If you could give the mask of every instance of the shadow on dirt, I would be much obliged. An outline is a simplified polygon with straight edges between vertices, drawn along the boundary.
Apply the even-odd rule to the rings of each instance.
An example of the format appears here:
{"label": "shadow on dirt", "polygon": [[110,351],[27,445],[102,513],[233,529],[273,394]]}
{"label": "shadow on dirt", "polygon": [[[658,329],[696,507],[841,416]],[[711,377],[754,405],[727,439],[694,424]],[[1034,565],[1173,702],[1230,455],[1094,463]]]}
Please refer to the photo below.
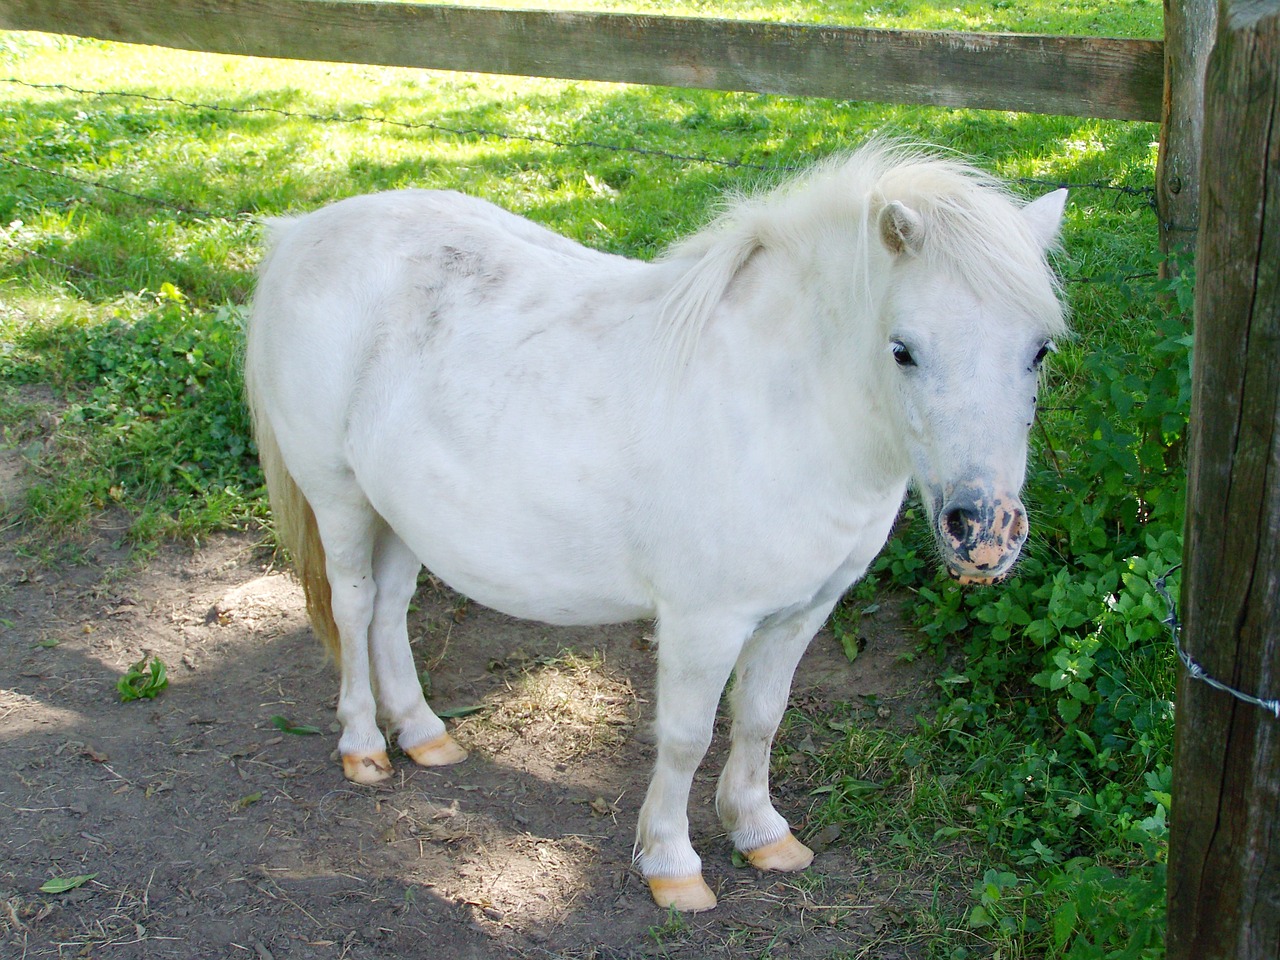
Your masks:
{"label": "shadow on dirt", "polygon": [[[429,584],[422,592],[410,628],[437,709],[485,707],[453,726],[472,758],[455,767],[425,771],[399,755],[393,786],[376,790],[346,783],[332,757],[336,671],[323,660],[306,626],[299,591],[246,536],[224,536],[194,550],[173,546],[139,569],[102,541],[66,568],[33,560],[11,540],[0,550],[0,693],[0,807],[5,841],[0,864],[0,939],[20,956],[201,957],[561,957],[924,956],[920,925],[932,899],[933,878],[883,871],[839,843],[824,851],[808,874],[785,878],[734,867],[711,801],[726,727],[698,777],[691,812],[692,834],[722,905],[711,914],[683,918],[658,911],[631,865],[632,838],[652,759],[645,718],[651,714],[653,662],[645,624],[568,630],[511,620]],[[829,635],[820,635],[797,678],[795,697],[813,711],[869,692],[906,710],[919,702],[931,670],[896,660],[905,643],[889,621],[852,668]],[[145,654],[165,660],[172,683],[156,700],[121,704],[114,686],[122,671]],[[794,778],[778,778],[777,802],[803,833],[811,799],[798,752]],[[40,892],[50,877],[92,877],[64,894]],[[286,733],[274,718],[321,734]]]}

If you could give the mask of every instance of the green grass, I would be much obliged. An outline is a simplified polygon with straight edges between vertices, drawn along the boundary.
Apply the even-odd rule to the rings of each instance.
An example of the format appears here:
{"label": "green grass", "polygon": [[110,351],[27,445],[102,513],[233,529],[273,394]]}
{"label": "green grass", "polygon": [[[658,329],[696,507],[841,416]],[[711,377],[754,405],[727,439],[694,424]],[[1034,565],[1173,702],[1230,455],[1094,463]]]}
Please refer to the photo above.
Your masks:
{"label": "green grass", "polygon": [[[841,824],[841,842],[859,845],[889,835],[873,853],[951,879],[926,926],[938,958],[1160,956],[1174,662],[1151,580],[1179,557],[1188,353],[1186,303],[1191,284],[1157,285],[1156,223],[1145,192],[1153,183],[1156,128],[1144,124],[233,58],[25,34],[0,34],[0,425],[5,445],[20,449],[35,482],[5,522],[22,524],[31,554],[68,556],[104,509],[129,518],[127,540],[144,551],[162,538],[264,523],[261,485],[239,392],[241,325],[260,251],[260,217],[310,209],[345,195],[410,185],[459,189],[486,197],[593,247],[644,258],[702,223],[720,191],[774,182],[784,171],[883,132],[959,149],[1030,196],[1047,188],[1031,181],[1114,184],[1139,191],[1077,188],[1068,205],[1062,257],[1076,333],[1051,364],[1027,491],[1037,530],[1015,581],[995,591],[962,592],[937,575],[919,524],[907,526],[839,616],[847,640],[876,588],[892,585],[913,597],[923,654],[963,653],[939,671],[938,701],[918,730],[895,734],[864,723],[855,707],[834,716],[789,715],[784,742],[823,733],[811,775],[814,826]],[[863,25],[1159,37],[1160,4],[1017,0],[757,3],[723,1],[571,6]]]}
{"label": "green grass", "polygon": [[[0,84],[6,102],[0,219],[7,251],[0,268],[7,308],[0,317],[0,370],[9,382],[53,382],[81,405],[41,468],[47,479],[32,489],[34,513],[62,526],[86,522],[88,509],[118,501],[140,520],[134,539],[248,522],[257,511],[251,448],[216,464],[208,452],[244,430],[233,382],[172,367],[197,329],[208,336],[193,364],[235,373],[239,310],[250,294],[261,216],[308,209],[344,195],[407,185],[455,188],[483,195],[594,247],[645,258],[700,223],[723,188],[776,180],[779,172],[883,131],[922,138],[964,151],[1006,176],[1149,186],[1154,132],[1146,125],[545,81],[477,77],[335,65],[275,63],[18,34],[2,44],[11,81]],[[1116,243],[1150,242],[1152,220],[1141,199],[1097,190],[1079,192],[1070,210],[1067,274],[1091,275],[1148,255],[1135,249],[1116,255]],[[146,408],[103,403],[103,394],[131,377],[143,394],[164,389],[171,376],[182,376],[183,388]],[[1082,285],[1076,316],[1082,335],[1091,336],[1095,313],[1112,313],[1109,287]],[[154,464],[171,446],[169,427],[199,432],[178,476]],[[764,170],[674,160],[661,153],[744,161]],[[166,364],[140,367],[150,339],[163,339]],[[133,94],[88,96],[57,86],[69,76],[85,89]],[[608,144],[658,153],[559,146],[547,142]],[[79,457],[94,463],[93,471],[66,468]],[[112,335],[89,342],[102,324],[114,324]],[[446,134],[437,128],[501,133]]]}

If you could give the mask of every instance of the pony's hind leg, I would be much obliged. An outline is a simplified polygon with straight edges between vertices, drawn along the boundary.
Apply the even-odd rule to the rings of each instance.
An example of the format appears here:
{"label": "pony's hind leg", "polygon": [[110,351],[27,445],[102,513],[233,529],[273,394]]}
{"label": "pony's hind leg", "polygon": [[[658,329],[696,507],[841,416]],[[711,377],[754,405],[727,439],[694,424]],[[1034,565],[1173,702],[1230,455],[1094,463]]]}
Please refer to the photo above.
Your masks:
{"label": "pony's hind leg", "polygon": [[768,776],[772,741],[786,707],[794,672],[811,638],[828,615],[830,604],[796,614],[776,624],[765,623],[748,639],[738,662],[730,698],[733,715],[730,754],[717,787],[717,809],[734,843],[753,865],[762,870],[796,871],[806,869],[812,861],[813,852],[793,836],[786,820],[775,810],[770,800]]}
{"label": "pony's hind leg", "polygon": [[712,620],[664,615],[659,617],[658,630],[657,762],[639,818],[637,829],[637,863],[648,881],[657,905],[694,913],[715,907],[716,897],[701,876],[701,861],[689,841],[688,804],[693,776],[709,745],[720,695],[750,627]]}
{"label": "pony's hind leg", "polygon": [[381,520],[364,499],[343,501],[340,497],[315,498],[315,522],[324,546],[325,568],[331,591],[330,608],[340,639],[341,682],[336,713],[342,728],[339,746],[345,777],[357,783],[374,784],[387,780],[393,772],[386,751],[386,742],[378,725],[369,658],[369,628],[373,618],[377,590],[372,565],[375,539]]}
{"label": "pony's hind leg", "polygon": [[425,701],[407,635],[406,613],[415,590],[421,565],[417,558],[390,528],[383,525],[376,542],[373,558],[373,571],[376,589],[369,639],[370,655],[377,684],[379,711],[391,729],[398,731],[398,743],[408,756],[422,767],[457,763],[468,755],[445,731],[445,725]]}

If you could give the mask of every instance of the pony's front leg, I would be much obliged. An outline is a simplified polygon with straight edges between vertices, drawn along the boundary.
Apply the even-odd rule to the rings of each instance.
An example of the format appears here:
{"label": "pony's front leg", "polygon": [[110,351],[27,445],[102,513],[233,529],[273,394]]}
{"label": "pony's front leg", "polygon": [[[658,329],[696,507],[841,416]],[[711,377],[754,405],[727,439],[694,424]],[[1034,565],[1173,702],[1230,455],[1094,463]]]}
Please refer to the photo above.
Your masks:
{"label": "pony's front leg", "polygon": [[772,741],[786,707],[794,672],[814,633],[824,621],[833,605],[825,604],[819,608],[796,614],[778,623],[762,625],[748,640],[738,662],[730,698],[733,715],[730,754],[717,787],[717,809],[734,843],[753,865],[762,870],[798,871],[809,867],[814,853],[792,835],[787,821],[772,807],[768,780]]}
{"label": "pony's front leg", "polygon": [[658,905],[694,913],[715,907],[716,897],[701,876],[701,862],[689,840],[688,803],[694,774],[710,743],[718,700],[751,626],[665,615],[658,620],[657,737],[657,763],[637,823],[637,860]]}

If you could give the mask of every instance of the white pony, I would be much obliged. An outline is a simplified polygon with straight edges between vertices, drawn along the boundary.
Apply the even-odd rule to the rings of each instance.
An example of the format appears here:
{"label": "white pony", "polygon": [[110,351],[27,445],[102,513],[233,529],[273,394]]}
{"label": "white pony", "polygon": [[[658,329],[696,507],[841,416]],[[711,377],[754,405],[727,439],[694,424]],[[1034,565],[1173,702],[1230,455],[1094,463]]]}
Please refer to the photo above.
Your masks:
{"label": "white pony", "polygon": [[798,661],[815,631],[884,544],[911,478],[919,486],[946,567],[962,582],[994,582],[1011,568],[1028,531],[1019,497],[1041,361],[1064,326],[1058,287],[1045,258],[1058,233],[1065,190],[1020,207],[993,179],[959,163],[900,148],[872,144],[769,194],[733,203],[710,225],[650,264],[593,251],[479,200],[448,192],[404,191],[352,198],[275,227],[248,333],[246,382],[278,532],[302,578],[314,628],[341,660],[339,747],[346,777],[366,784],[392,775],[380,719],[417,764],[451,764],[467,756],[423,698],[406,633],[406,612],[422,564],[459,592],[507,614],[558,624],[595,624],[656,617],[658,644],[657,762],[637,826],[637,861],[658,904],[696,912],[716,905],[687,832],[690,782],[709,744],[718,700],[732,673],[732,747],[717,789],[717,809],[735,845],[760,869],[803,870],[813,858],[769,801],[769,753]]}

